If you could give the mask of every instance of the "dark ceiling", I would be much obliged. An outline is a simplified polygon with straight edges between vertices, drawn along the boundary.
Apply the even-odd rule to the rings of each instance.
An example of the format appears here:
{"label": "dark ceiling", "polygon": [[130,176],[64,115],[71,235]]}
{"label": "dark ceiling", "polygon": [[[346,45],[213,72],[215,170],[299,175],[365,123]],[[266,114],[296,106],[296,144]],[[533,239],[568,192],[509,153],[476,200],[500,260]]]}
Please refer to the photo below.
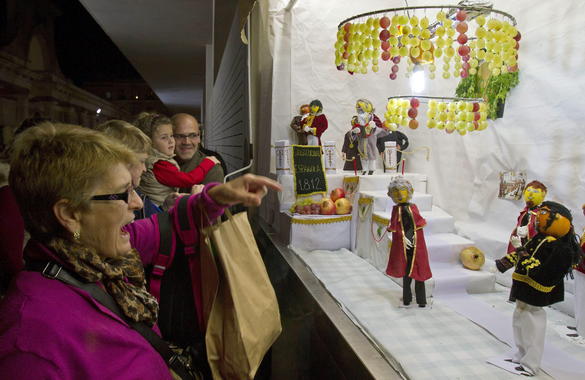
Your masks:
{"label": "dark ceiling", "polygon": [[78,86],[82,87],[85,83],[99,81],[136,80],[142,80],[141,76],[128,61],[112,41],[79,2],[78,0],[54,0],[61,14],[55,20],[55,44],[57,56],[63,74],[72,80]]}
{"label": "dark ceiling", "polygon": [[202,105],[205,84],[206,46],[211,46],[212,42],[214,20],[213,1],[209,0],[79,0],[84,7],[172,113],[183,112],[198,113]]}

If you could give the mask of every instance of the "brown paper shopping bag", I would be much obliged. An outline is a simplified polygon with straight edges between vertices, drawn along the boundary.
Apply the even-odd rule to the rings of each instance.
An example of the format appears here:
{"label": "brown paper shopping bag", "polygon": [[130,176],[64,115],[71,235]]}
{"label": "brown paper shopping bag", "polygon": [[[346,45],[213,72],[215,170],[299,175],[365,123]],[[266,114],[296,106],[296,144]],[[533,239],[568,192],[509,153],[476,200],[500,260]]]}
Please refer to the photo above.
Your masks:
{"label": "brown paper shopping bag", "polygon": [[[208,315],[205,341],[208,358],[214,379],[252,379],[256,372],[264,356],[281,332],[280,314],[274,290],[270,282],[247,217],[247,212],[232,215],[227,212],[228,220],[204,229],[201,241],[208,247],[202,250],[204,257],[213,257],[217,268],[217,288],[212,282],[204,285],[204,311]],[[212,265],[208,259],[206,266]],[[215,291],[215,299],[210,302]]]}

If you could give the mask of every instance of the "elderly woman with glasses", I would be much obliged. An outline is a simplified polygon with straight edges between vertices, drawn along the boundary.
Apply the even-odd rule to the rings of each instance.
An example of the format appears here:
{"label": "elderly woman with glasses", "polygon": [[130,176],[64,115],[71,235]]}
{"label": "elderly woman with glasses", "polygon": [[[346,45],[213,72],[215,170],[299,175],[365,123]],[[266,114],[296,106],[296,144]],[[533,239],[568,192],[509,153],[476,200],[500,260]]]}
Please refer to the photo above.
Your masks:
{"label": "elderly woman with glasses", "polygon": [[[0,306],[0,372],[5,379],[172,379],[164,357],[144,337],[156,325],[158,302],[146,291],[143,266],[158,248],[157,216],[133,223],[135,211],[143,206],[133,187],[129,167],[136,164],[134,153],[123,145],[98,132],[76,126],[45,124],[21,133],[15,144],[10,175],[10,182],[31,238],[25,249],[26,270],[16,276]],[[193,215],[203,208],[211,219],[219,216],[228,204],[258,205],[269,188],[278,189],[278,185],[266,178],[248,175],[222,185],[208,184],[201,193],[189,197]],[[138,326],[146,326],[146,333],[140,332]]]}

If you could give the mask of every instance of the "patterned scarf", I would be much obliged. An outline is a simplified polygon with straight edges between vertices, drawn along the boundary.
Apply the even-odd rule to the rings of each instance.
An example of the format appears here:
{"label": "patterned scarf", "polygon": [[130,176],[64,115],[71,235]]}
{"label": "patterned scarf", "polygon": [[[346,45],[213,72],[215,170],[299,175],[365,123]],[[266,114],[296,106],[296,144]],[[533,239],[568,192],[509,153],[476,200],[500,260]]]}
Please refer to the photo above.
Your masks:
{"label": "patterned scarf", "polygon": [[158,304],[155,298],[146,291],[144,270],[137,251],[133,249],[126,255],[113,259],[105,259],[99,256],[94,249],[85,247],[78,243],[55,237],[48,245],[63,262],[80,277],[90,283],[101,282],[107,290],[108,294],[112,296],[124,315],[134,322],[143,322],[150,326],[156,322],[158,311]]}

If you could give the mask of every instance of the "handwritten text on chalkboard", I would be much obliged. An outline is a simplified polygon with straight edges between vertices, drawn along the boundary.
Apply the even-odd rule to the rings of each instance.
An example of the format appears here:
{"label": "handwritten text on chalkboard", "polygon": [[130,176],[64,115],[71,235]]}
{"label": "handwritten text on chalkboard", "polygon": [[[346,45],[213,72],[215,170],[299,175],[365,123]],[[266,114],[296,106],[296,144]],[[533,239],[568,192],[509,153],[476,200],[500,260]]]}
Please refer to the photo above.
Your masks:
{"label": "handwritten text on chalkboard", "polygon": [[327,193],[327,187],[326,180],[321,157],[322,155],[320,146],[310,146],[292,145],[293,155],[293,171],[295,183],[295,193],[298,195],[309,195],[317,193]]}

